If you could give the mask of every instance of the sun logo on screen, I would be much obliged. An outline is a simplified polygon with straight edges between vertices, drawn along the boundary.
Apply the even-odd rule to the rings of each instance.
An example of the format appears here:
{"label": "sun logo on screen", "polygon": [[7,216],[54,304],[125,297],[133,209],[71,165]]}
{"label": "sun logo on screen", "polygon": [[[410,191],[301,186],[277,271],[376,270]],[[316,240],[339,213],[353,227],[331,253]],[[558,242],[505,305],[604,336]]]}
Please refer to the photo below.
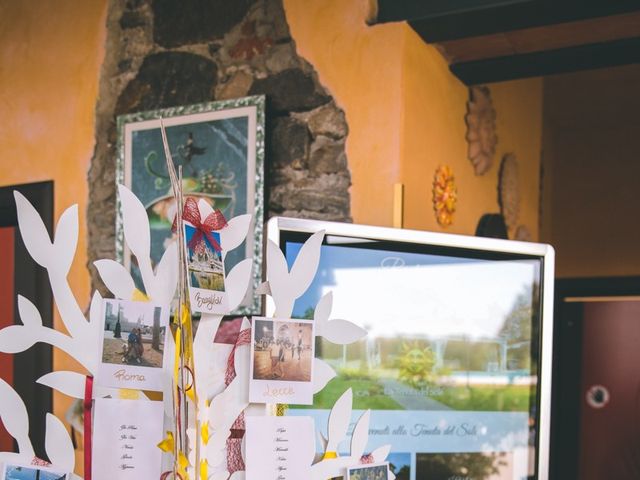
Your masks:
{"label": "sun logo on screen", "polygon": [[432,379],[433,375],[432,371],[436,361],[434,352],[427,346],[422,345],[418,342],[403,343],[398,362],[398,376],[399,380],[414,388],[424,388]]}

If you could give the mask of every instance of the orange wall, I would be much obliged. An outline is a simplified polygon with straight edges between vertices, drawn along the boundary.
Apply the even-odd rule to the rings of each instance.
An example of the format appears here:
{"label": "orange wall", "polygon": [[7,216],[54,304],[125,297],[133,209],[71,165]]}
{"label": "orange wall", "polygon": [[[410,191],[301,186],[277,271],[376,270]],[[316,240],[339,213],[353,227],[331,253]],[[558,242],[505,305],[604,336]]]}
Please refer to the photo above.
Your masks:
{"label": "orange wall", "polygon": [[[80,225],[79,241],[74,264],[68,278],[81,308],[88,306],[90,295],[89,275],[86,266],[86,239],[87,173],[94,143],[94,112],[105,37],[106,0],[83,1],[61,0],[54,2],[43,0],[23,2],[8,0],[0,0],[0,151],[0,182],[2,186],[48,180],[54,180],[55,219],[71,204],[79,203]],[[63,417],[69,398],[55,395],[54,408],[59,417]],[[68,361],[58,352],[54,352],[54,369],[64,369]],[[63,328],[56,311],[56,327]]]}
{"label": "orange wall", "polygon": [[[356,223],[392,225],[392,186],[397,181],[405,184],[405,228],[473,234],[481,214],[498,212],[497,185],[499,161],[504,153],[515,152],[519,161],[521,204],[520,222],[528,227],[534,239],[538,236],[539,175],[542,119],[542,79],[506,82],[490,86],[497,112],[498,148],[493,168],[483,176],[475,176],[471,163],[467,159],[466,126],[464,120],[469,90],[450,73],[444,60],[434,47],[427,45],[404,23],[387,24],[370,27],[365,24],[369,2],[365,0],[308,0],[304,2],[284,0],[287,17],[299,53],[314,65],[321,80],[345,111],[350,130],[347,142],[347,155],[352,177],[352,214]],[[434,171],[441,163],[453,167],[458,186],[458,208],[453,226],[443,229],[436,223],[431,204],[431,184]]]}

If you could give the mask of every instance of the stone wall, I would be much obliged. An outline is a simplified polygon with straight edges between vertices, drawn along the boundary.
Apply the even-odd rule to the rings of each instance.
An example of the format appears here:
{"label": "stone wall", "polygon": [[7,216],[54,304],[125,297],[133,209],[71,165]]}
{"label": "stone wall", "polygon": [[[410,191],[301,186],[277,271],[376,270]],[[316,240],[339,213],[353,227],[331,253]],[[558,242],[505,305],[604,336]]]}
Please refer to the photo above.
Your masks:
{"label": "stone wall", "polygon": [[96,146],[89,173],[88,242],[88,259],[94,285],[103,291],[91,262],[99,258],[115,258],[115,175],[117,134],[116,116],[127,113],[260,94],[267,95],[265,172],[266,178],[266,214],[341,221],[350,221],[349,173],[345,151],[345,142],[348,131],[344,113],[334,102],[330,93],[319,82],[313,67],[296,53],[295,43],[290,35],[281,0],[112,0],[108,11],[106,53],[100,81],[100,93],[96,108]]}

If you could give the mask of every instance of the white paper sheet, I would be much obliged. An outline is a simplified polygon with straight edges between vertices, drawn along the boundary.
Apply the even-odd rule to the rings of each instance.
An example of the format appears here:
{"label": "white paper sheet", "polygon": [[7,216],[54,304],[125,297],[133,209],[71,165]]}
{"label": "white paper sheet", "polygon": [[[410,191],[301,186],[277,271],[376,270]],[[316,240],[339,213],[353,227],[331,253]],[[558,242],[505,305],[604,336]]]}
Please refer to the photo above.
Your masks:
{"label": "white paper sheet", "polygon": [[261,417],[247,416],[246,421],[246,480],[297,480],[310,478],[310,466],[314,456],[314,424],[311,417]]}
{"label": "white paper sheet", "polygon": [[164,411],[162,402],[148,401],[109,399],[96,399],[94,409],[93,456],[92,480],[125,480],[158,479],[161,474],[161,450],[156,446],[163,438],[163,419]]}

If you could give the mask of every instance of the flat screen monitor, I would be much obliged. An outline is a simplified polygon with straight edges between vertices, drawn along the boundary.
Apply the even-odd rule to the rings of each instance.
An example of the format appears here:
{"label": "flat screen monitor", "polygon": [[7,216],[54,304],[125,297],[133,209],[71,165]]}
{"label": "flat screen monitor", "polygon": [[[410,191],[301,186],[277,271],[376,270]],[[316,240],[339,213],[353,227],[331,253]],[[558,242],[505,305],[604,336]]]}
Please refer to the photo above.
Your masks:
{"label": "flat screen monitor", "polygon": [[314,398],[313,406],[289,406],[289,415],[311,415],[325,436],[329,410],[347,388],[353,388],[354,422],[365,409],[372,409],[368,451],[389,443],[393,447],[388,459],[398,480],[445,480],[458,479],[515,480],[548,478],[554,251],[549,245],[349,224],[294,219],[278,217],[268,221],[268,238],[281,246],[290,267],[304,242],[314,232],[325,230],[318,271],[309,290],[295,301],[294,318],[313,318],[314,307],[326,292],[333,291],[332,318],[347,319],[367,329],[367,338],[346,346],[333,344],[322,338],[316,339],[316,355],[330,364],[338,374]]}

